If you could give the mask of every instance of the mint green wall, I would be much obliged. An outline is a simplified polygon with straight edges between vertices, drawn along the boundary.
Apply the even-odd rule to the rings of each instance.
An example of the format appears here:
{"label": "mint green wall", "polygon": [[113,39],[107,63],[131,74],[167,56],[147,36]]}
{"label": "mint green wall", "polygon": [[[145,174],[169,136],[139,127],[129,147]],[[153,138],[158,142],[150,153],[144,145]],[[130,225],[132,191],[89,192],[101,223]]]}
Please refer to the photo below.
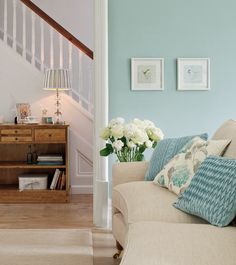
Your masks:
{"label": "mint green wall", "polygon": [[[170,137],[208,131],[210,135],[227,118],[236,118],[236,17],[235,13],[236,5],[235,0],[150,0],[108,0],[109,4],[109,90],[110,104],[109,108],[110,118],[120,116],[129,120],[136,117],[153,120],[164,132],[166,136]],[[162,93],[157,91],[151,92],[131,92],[130,87],[130,61],[131,57],[165,57],[165,89]],[[176,61],[177,57],[209,57],[211,61],[211,91],[194,91],[180,92],[176,91]]]}

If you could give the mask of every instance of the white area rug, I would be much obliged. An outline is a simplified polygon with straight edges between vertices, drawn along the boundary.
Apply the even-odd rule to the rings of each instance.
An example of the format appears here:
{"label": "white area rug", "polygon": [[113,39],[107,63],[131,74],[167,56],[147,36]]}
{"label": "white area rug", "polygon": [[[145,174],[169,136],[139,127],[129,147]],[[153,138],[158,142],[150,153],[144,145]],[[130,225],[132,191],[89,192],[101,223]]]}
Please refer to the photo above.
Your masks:
{"label": "white area rug", "polygon": [[92,235],[91,230],[65,229],[0,229],[0,264],[3,265],[93,265],[93,258]]}

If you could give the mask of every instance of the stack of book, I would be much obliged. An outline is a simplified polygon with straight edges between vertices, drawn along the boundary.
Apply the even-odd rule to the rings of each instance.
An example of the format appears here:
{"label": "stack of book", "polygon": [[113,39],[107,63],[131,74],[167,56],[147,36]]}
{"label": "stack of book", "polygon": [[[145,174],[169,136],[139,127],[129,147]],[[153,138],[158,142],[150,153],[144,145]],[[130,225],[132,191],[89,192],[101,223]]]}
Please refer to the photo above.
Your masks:
{"label": "stack of book", "polygon": [[56,170],[53,177],[50,187],[51,190],[64,190],[66,186],[66,176],[64,171],[59,171],[61,170],[57,169]]}
{"label": "stack of book", "polygon": [[37,159],[37,164],[40,165],[63,165],[63,157],[60,155],[39,155]]}

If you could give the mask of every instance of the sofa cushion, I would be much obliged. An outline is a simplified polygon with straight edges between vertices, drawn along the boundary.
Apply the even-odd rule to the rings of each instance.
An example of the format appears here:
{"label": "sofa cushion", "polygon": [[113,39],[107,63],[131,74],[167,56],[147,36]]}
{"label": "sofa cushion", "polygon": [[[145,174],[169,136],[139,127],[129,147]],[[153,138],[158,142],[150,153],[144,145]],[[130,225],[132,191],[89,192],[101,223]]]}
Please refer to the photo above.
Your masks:
{"label": "sofa cushion", "polygon": [[113,206],[116,210],[120,211],[124,218],[125,223],[128,224],[143,221],[158,221],[188,223],[206,223],[203,219],[187,214],[174,208],[172,204],[176,201],[177,197],[175,194],[171,193],[167,190],[154,184],[153,182],[140,181],[138,182],[133,182],[117,185],[113,190],[113,196],[112,200]]}
{"label": "sofa cushion", "polygon": [[192,139],[197,136],[198,136],[204,140],[207,140],[208,136],[206,133],[205,134],[175,138],[168,138],[163,140],[159,142],[157,146],[154,150],[150,161],[148,169],[145,176],[145,180],[149,181],[153,181],[156,176],[171,159],[177,154],[178,154],[181,149]]}
{"label": "sofa cushion", "polygon": [[174,205],[177,208],[191,214],[196,215],[210,222],[211,224],[219,226],[227,226],[234,218],[236,214],[236,160],[222,157],[209,156],[202,164],[186,191],[182,195]]}
{"label": "sofa cushion", "polygon": [[228,120],[216,131],[212,138],[213,140],[226,139],[231,139],[231,142],[224,155],[226,157],[232,158],[236,158],[236,120]]}
{"label": "sofa cushion", "polygon": [[232,265],[236,264],[236,227],[218,228],[210,225],[198,224],[172,224],[153,222],[146,222],[144,223],[138,223],[130,225],[125,250],[122,261],[120,265],[204,265],[224,265],[222,264]]}
{"label": "sofa cushion", "polygon": [[180,195],[189,185],[193,177],[197,171],[202,162],[210,155],[221,155],[224,151],[231,140],[213,140],[205,141],[199,137],[195,137],[181,149],[180,153],[175,156],[163,169],[156,177],[154,180],[154,183],[167,188],[172,192]]}

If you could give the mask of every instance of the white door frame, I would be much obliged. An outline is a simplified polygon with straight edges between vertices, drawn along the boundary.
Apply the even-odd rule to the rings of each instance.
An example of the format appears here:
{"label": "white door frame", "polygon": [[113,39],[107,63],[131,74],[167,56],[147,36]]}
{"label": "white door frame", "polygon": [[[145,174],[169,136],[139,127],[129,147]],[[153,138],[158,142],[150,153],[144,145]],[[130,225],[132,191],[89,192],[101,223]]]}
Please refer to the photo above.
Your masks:
{"label": "white door frame", "polygon": [[108,0],[94,0],[95,20],[95,39],[94,60],[95,64],[94,85],[95,105],[94,112],[94,144],[93,167],[93,171],[94,175],[93,180],[93,190],[94,194],[93,207],[93,218],[95,226],[108,227],[108,183],[109,185],[108,176],[108,161],[104,157],[100,157],[99,154],[100,149],[104,146],[104,142],[99,137],[99,132],[102,127],[106,126],[108,119]]}

